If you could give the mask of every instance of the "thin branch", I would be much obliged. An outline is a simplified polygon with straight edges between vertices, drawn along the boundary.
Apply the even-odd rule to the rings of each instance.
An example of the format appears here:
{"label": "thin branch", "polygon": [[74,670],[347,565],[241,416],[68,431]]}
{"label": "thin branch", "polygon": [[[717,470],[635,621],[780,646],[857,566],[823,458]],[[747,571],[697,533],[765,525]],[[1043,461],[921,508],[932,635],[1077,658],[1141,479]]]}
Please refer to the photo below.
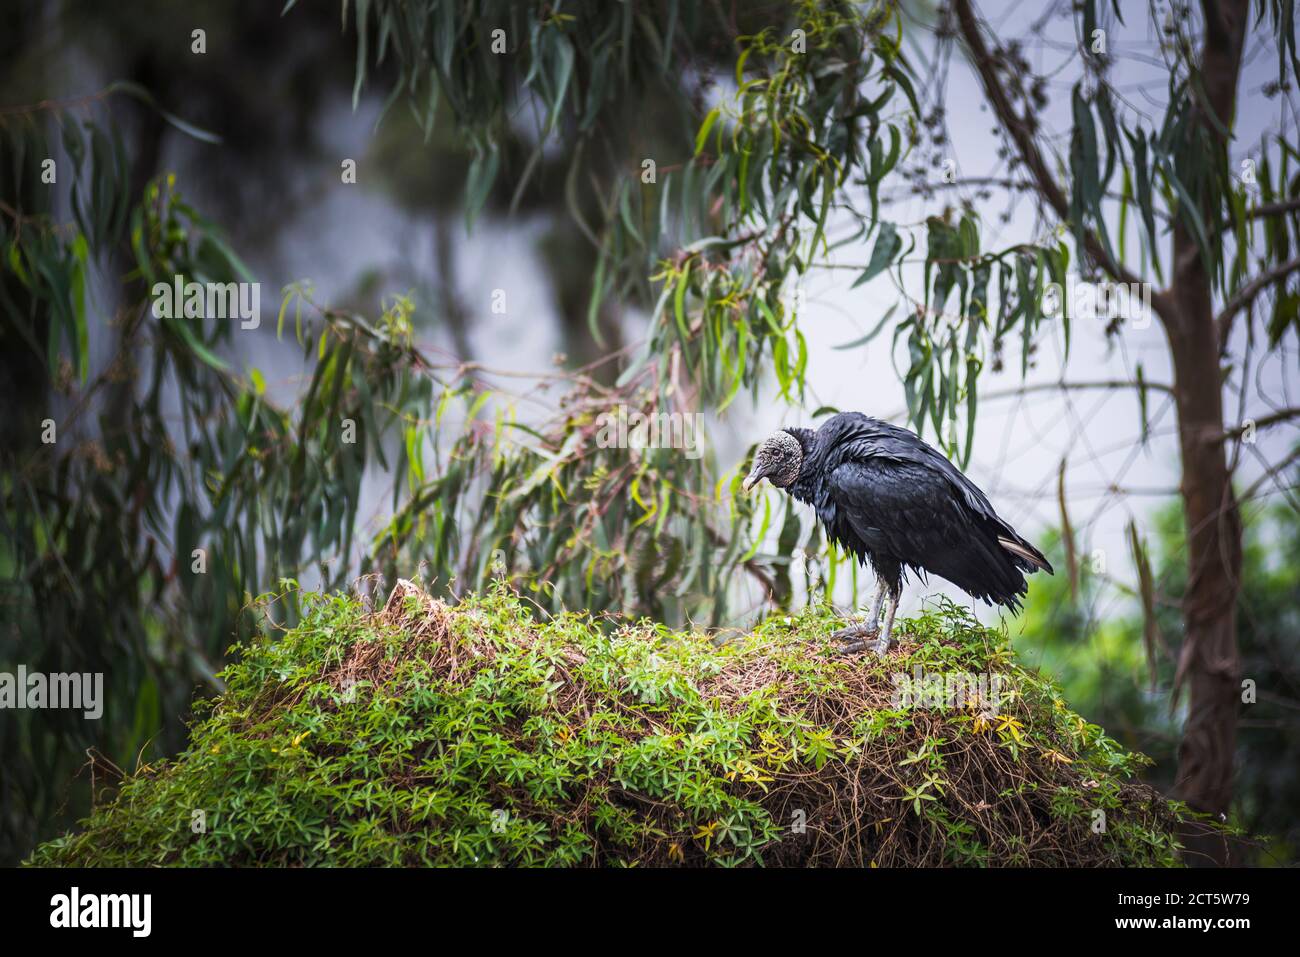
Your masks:
{"label": "thin branch", "polygon": [[[969,0],[954,0],[953,6],[965,41],[988,98],[1002,125],[1015,143],[1021,159],[1037,186],[1039,194],[1063,221],[1069,222],[1069,206],[1064,193],[1052,174],[1030,127],[1016,112],[1009,95],[999,79],[993,57],[985,43],[979,22]],[[1092,230],[1084,232],[1084,244],[1089,256],[1117,281],[1126,284],[1141,284],[1141,280],[1121,263],[1112,259]],[[1152,306],[1163,320],[1164,292],[1153,293]]]}
{"label": "thin branch", "polygon": [[[1141,382],[1125,380],[1100,380],[1078,382],[1056,381],[1017,386],[979,394],[979,402],[984,403],[996,400],[1043,392],[1066,392],[1075,391],[1144,389],[1173,396],[1174,392],[1173,388],[1167,384],[1145,381]],[[883,417],[887,421],[905,418],[910,411],[905,408]]]}
{"label": "thin branch", "polygon": [[[1245,210],[1245,219],[1263,219],[1293,211],[1300,210],[1300,197],[1291,199],[1262,204]],[[1231,218],[1220,223],[1212,235],[1212,239],[1233,226]]]}
{"label": "thin branch", "polygon": [[1265,471],[1245,492],[1238,500],[1244,502],[1252,500],[1263,486],[1276,479],[1287,468],[1300,459],[1300,448],[1299,446],[1279,462],[1269,467]]}
{"label": "thin branch", "polygon": [[1220,352],[1226,348],[1235,316],[1268,287],[1300,269],[1300,255],[1288,261],[1278,264],[1245,285],[1225,305],[1216,321]]}
{"label": "thin branch", "polygon": [[1300,408],[1287,408],[1257,419],[1246,419],[1243,425],[1225,432],[1215,440],[1220,442],[1235,438],[1252,429],[1256,432],[1287,421],[1296,418],[1300,417]]}

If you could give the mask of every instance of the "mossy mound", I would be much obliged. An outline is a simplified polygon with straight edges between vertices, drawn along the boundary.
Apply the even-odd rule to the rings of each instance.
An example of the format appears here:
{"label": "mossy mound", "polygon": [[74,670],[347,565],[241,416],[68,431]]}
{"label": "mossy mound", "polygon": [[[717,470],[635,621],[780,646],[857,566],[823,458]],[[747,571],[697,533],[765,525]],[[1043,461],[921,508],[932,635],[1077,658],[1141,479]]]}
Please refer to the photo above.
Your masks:
{"label": "mossy mound", "polygon": [[[1050,682],[1018,665],[1002,633],[984,628],[952,604],[898,624],[899,647],[888,656],[835,657],[825,636],[839,624],[827,610],[770,620],[751,633],[723,636],[567,616],[540,624],[508,589],[445,606],[404,581],[378,613],[350,596],[316,596],[302,625],[281,637],[248,645],[224,674],[228,690],[201,711],[187,750],[174,761],[137,771],[76,832],[40,846],[29,862],[42,865],[766,865],[1170,865],[1178,862],[1176,831],[1186,812],[1132,777],[1142,762],[1070,710]],[[996,676],[1004,699],[992,710],[986,701],[908,703],[896,698],[896,674]]]}

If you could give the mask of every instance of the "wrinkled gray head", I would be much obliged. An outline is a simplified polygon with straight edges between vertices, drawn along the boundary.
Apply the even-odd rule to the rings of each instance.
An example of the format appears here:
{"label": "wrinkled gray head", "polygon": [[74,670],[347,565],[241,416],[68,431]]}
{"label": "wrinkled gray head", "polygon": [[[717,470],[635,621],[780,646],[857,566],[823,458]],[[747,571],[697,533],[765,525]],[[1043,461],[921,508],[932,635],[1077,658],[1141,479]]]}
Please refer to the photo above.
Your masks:
{"label": "wrinkled gray head", "polygon": [[785,431],[776,431],[760,445],[755,454],[752,469],[742,485],[745,491],[752,489],[761,479],[766,478],[777,488],[787,488],[797,479],[802,464],[803,450],[798,438]]}

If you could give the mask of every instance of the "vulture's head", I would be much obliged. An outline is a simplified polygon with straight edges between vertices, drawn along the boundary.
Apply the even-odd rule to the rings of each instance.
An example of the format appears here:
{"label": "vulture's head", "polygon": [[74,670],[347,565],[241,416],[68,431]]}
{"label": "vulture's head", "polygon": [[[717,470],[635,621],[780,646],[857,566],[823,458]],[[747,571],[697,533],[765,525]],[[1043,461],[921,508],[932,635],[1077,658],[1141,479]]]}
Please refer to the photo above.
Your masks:
{"label": "vulture's head", "polygon": [[803,448],[799,440],[790,432],[783,430],[772,434],[759,446],[755,454],[751,471],[742,484],[744,491],[750,491],[761,479],[766,478],[777,488],[787,488],[798,478],[803,458]]}

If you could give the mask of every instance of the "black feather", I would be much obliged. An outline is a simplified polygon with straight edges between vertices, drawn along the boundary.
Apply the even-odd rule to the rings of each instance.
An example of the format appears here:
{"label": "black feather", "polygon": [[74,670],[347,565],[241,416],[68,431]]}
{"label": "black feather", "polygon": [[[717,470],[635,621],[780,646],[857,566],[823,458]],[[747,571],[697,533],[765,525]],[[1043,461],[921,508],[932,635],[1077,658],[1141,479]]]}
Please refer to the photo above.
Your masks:
{"label": "black feather", "polygon": [[1053,569],[1041,553],[999,517],[982,491],[941,454],[910,431],[857,413],[840,413],[814,431],[790,429],[805,451],[798,479],[787,489],[795,498],[813,506],[829,537],[867,564],[896,596],[907,573],[932,573],[955,584],[974,597],[1018,610],[1027,586],[1023,572]]}

